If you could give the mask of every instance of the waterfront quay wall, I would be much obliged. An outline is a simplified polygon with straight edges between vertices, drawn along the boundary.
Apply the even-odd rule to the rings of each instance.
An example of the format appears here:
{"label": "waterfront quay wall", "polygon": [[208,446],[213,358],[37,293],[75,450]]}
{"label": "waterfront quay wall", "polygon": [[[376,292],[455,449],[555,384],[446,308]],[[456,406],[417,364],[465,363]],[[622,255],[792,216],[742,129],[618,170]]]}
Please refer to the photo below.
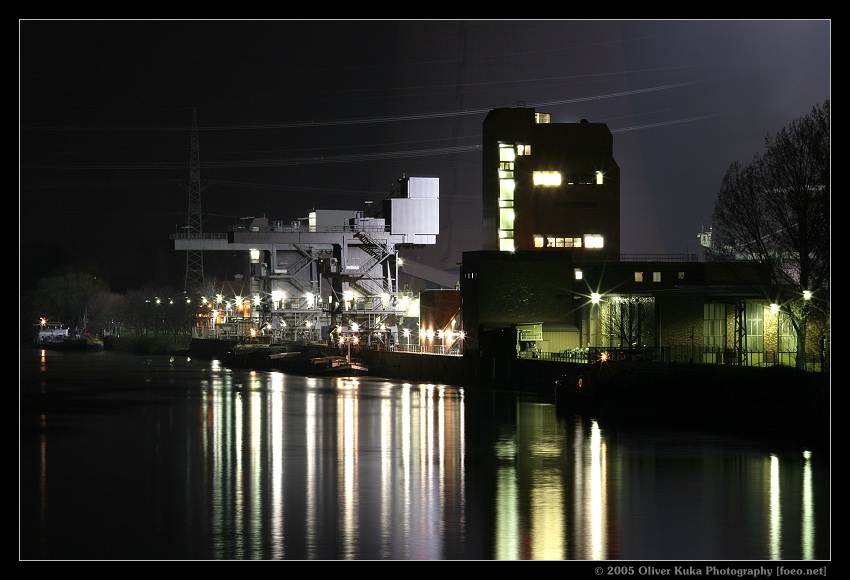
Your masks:
{"label": "waterfront quay wall", "polygon": [[[563,374],[574,372],[587,365],[577,363],[503,357],[480,357],[468,354],[460,356],[401,352],[382,350],[361,349],[355,355],[370,367],[370,375],[401,381],[424,382],[461,386],[514,390],[535,393],[543,397],[554,396],[555,380]],[[200,358],[221,358],[238,343],[238,339],[209,339],[193,338],[189,348],[189,355]]]}
{"label": "waterfront quay wall", "polygon": [[192,338],[189,347],[189,356],[206,359],[219,359],[224,357],[235,345],[239,344],[239,339],[235,338],[230,339],[226,338],[203,339],[199,338]]}
{"label": "waterfront quay wall", "polygon": [[357,355],[369,365],[371,374],[397,380],[407,380],[417,382],[430,382],[463,386],[513,390],[536,393],[542,396],[554,396],[555,380],[563,374],[572,373],[587,366],[587,364],[503,357],[498,358],[478,357],[473,355],[451,356],[400,352],[363,350]]}

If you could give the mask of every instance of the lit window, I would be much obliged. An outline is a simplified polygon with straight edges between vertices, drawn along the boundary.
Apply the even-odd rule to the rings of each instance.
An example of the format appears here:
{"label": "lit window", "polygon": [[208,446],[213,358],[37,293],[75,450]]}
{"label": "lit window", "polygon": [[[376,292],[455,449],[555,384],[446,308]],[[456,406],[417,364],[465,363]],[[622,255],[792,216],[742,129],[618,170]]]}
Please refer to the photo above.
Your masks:
{"label": "lit window", "polygon": [[508,239],[499,239],[499,247],[500,251],[505,251],[514,252],[514,241],[512,237]]}
{"label": "lit window", "polygon": [[501,179],[499,185],[499,198],[502,200],[514,200],[515,182],[513,179]]}
{"label": "lit window", "polygon": [[551,115],[552,114],[546,113],[535,112],[535,122],[538,124],[546,124],[550,123]]}
{"label": "lit window", "polygon": [[538,235],[534,235],[533,238],[534,247],[537,248],[542,248],[544,245],[544,240],[543,236]]}
{"label": "lit window", "polygon": [[582,280],[583,278],[583,273],[581,269],[579,268],[575,268],[574,271],[574,275],[576,280]]}
{"label": "lit window", "polygon": [[678,278],[679,280],[683,280],[685,278],[685,274],[683,271],[679,271],[681,272],[678,272]]}
{"label": "lit window", "polygon": [[604,247],[604,241],[603,237],[599,234],[584,234],[584,247],[589,248],[600,248],[600,249]]}
{"label": "lit window", "polygon": [[499,225],[500,229],[513,230],[513,226],[515,219],[514,211],[512,207],[505,207],[499,209]]}
{"label": "lit window", "polygon": [[661,282],[661,272],[657,271],[653,272],[653,282]]}
{"label": "lit window", "polygon": [[554,171],[535,171],[533,174],[533,183],[537,186],[560,186],[562,178],[560,172]]}
{"label": "lit window", "polygon": [[634,277],[634,281],[637,282],[643,282],[643,273],[641,272],[635,272]]}
{"label": "lit window", "polygon": [[500,144],[499,149],[499,158],[500,162],[511,162],[515,160],[515,154],[514,150],[513,145],[505,144]]}
{"label": "lit window", "polygon": [[516,144],[516,156],[531,156],[531,144]]}

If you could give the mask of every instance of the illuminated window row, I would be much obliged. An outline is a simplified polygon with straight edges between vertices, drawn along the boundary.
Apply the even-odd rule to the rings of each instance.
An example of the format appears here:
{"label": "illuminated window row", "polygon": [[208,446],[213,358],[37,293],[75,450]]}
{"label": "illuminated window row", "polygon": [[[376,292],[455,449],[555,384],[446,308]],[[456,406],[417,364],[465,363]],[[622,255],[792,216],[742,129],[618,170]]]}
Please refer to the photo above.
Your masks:
{"label": "illuminated window row", "polygon": [[513,252],[515,248],[514,239],[514,225],[515,221],[514,202],[515,183],[514,178],[514,162],[517,155],[513,144],[501,143],[499,147],[499,191],[498,228],[499,250]]}
{"label": "illuminated window row", "polygon": [[[563,181],[561,172],[555,171],[534,171],[532,176],[533,184],[537,186],[547,187],[560,186]],[[567,185],[602,185],[604,181],[602,171],[597,171],[594,173],[580,173],[568,176]]]}
{"label": "illuminated window row", "polygon": [[537,248],[549,247],[562,248],[578,248],[582,247],[582,238],[578,237],[574,238],[570,238],[550,236],[536,235],[534,237],[534,247]]}
{"label": "illuminated window row", "polygon": [[583,247],[590,248],[604,248],[604,239],[602,235],[596,234],[586,234],[581,238],[546,236],[539,234],[535,234],[533,238],[534,247],[537,248],[551,247],[556,248],[579,248]]}

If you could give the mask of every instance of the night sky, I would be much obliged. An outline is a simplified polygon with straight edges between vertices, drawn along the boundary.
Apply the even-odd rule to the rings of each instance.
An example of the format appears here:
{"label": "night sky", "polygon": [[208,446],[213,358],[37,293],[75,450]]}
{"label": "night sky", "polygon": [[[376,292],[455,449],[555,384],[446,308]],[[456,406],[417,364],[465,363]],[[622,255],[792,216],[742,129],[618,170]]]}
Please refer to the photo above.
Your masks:
{"label": "night sky", "polygon": [[[222,232],[242,218],[261,215],[287,223],[306,216],[311,209],[371,209],[390,194],[393,183],[404,175],[440,177],[441,233],[435,246],[402,252],[403,256],[440,268],[455,267],[465,251],[480,250],[482,122],[490,109],[523,104],[551,114],[553,122],[606,122],[614,135],[614,156],[621,169],[622,253],[699,253],[697,233],[710,226],[716,193],[731,162],[747,163],[764,148],[764,140],[831,97],[831,24],[830,20],[704,21],[629,20],[467,21],[20,20],[19,25],[19,141],[20,251],[22,286],[58,265],[89,264],[118,292],[156,281],[182,287],[186,254],[170,250],[169,236],[187,223],[192,117],[197,112],[204,232]],[[206,274],[225,279],[239,272],[235,256],[204,253]]]}

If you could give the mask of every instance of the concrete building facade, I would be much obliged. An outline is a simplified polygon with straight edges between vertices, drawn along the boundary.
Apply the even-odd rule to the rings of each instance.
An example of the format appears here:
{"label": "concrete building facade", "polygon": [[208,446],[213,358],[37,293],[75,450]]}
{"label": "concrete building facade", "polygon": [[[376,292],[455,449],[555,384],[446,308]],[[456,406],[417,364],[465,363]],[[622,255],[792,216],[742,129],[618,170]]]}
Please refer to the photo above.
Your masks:
{"label": "concrete building facade", "polygon": [[494,109],[486,117],[483,125],[482,202],[482,250],[518,251],[523,250],[572,249],[579,259],[617,260],[620,252],[620,170],[613,156],[613,137],[606,124],[580,120],[574,123],[550,123],[550,114],[538,112],[534,108],[518,107]]}

